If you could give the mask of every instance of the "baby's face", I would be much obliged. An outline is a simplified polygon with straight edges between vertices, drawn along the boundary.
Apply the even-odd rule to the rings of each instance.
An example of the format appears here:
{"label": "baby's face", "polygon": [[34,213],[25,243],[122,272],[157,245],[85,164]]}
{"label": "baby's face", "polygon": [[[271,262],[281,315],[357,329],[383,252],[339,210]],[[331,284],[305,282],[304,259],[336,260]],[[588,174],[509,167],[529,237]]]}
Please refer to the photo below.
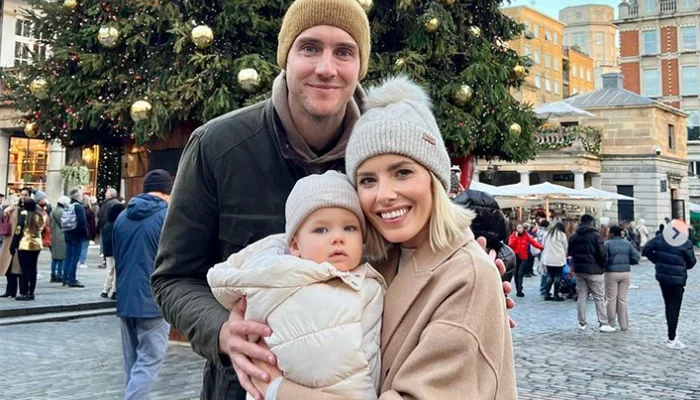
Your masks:
{"label": "baby's face", "polygon": [[306,260],[310,260],[318,263],[329,262],[341,271],[351,270],[359,265],[362,255],[363,240],[360,223],[356,215],[347,209],[334,207],[316,210],[306,218],[298,230],[290,245],[290,250],[292,254]]}

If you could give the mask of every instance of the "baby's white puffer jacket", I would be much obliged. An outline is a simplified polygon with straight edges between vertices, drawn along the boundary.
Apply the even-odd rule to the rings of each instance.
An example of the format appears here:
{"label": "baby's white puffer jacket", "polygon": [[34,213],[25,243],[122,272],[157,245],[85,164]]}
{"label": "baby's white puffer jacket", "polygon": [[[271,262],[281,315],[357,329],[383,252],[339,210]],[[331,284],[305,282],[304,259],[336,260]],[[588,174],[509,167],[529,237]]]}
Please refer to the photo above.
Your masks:
{"label": "baby's white puffer jacket", "polygon": [[[277,356],[278,366],[285,377],[299,384],[350,399],[376,399],[380,381],[380,341],[383,300],[387,285],[379,273],[367,263],[347,272],[338,271],[332,264],[303,260],[288,253],[284,235],[272,235],[250,245],[209,270],[207,278],[214,295],[220,303],[230,311],[243,294],[247,297],[246,320],[267,322],[273,333],[266,341],[272,352]],[[250,341],[258,341],[257,337],[249,337]]]}

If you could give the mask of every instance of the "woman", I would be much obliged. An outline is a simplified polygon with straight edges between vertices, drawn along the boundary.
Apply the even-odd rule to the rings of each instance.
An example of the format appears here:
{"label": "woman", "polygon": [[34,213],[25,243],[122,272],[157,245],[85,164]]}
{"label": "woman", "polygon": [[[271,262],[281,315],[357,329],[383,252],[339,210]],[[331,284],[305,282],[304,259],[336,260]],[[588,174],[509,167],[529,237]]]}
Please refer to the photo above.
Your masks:
{"label": "woman", "polygon": [[52,240],[51,255],[52,259],[51,270],[51,282],[63,283],[63,261],[65,260],[66,248],[65,237],[62,229],[61,228],[61,220],[65,207],[70,203],[70,199],[66,196],[61,196],[57,201],[57,207],[50,213],[49,220],[52,233]]}
{"label": "woman", "polygon": [[[563,223],[558,222],[543,236],[543,243],[544,249],[541,254],[541,260],[547,271],[547,278],[544,297],[545,301],[561,301],[565,300],[560,296],[558,289],[559,288],[563,269],[566,264],[566,258],[568,247],[568,242]],[[549,293],[554,285],[554,297]]]}
{"label": "woman", "polygon": [[101,233],[103,241],[103,256],[104,254],[107,270],[107,276],[106,276],[101,295],[102,298],[107,298],[111,289],[112,294],[111,299],[116,301],[116,275],[114,259],[113,244],[112,240],[113,236],[114,223],[120,214],[126,207],[120,203],[115,203],[109,210],[106,216],[107,220]]}
{"label": "woman", "polygon": [[524,297],[523,286],[523,277],[525,276],[529,262],[529,247],[530,245],[542,251],[543,246],[539,243],[525,230],[524,225],[519,224],[516,228],[516,232],[512,233],[508,241],[508,245],[512,248],[516,255],[517,262],[515,276],[517,296],[520,297]]}
{"label": "woman", "polygon": [[37,276],[37,268],[38,258],[42,248],[42,231],[45,224],[45,220],[36,203],[31,199],[24,201],[24,211],[21,212],[20,219],[18,226],[22,231],[17,254],[22,272],[20,279],[20,291],[21,295],[15,299],[19,301],[30,301],[35,299],[35,292]]}
{"label": "woman", "polygon": [[[464,398],[517,399],[511,339],[500,276],[468,228],[474,213],[450,202],[447,193],[450,182],[450,161],[425,92],[406,78],[393,78],[380,87],[369,91],[366,103],[367,110],[356,123],[346,151],[346,170],[357,188],[362,208],[369,222],[366,247],[369,257],[383,261],[375,264],[389,285],[385,298],[382,332],[382,368],[379,399],[448,399]],[[278,368],[267,364],[258,364],[273,377],[270,384],[252,379],[258,390],[279,400],[309,398],[325,400],[327,395],[298,385],[287,378],[281,380]]]}
{"label": "woman", "polygon": [[89,196],[84,196],[82,200],[82,204],[84,207],[86,215],[86,221],[88,237],[82,244],[78,267],[81,268],[86,268],[88,267],[86,263],[88,250],[90,241],[94,241],[96,237],[97,233],[96,224],[96,214],[92,211]]}
{"label": "woman", "polygon": [[648,241],[649,239],[650,233],[649,229],[648,229],[645,224],[647,222],[643,219],[639,219],[639,222],[637,226],[637,230],[640,240],[640,244],[639,242],[640,249],[644,247]]}
{"label": "woman", "polygon": [[19,213],[19,197],[15,195],[9,195],[3,207],[3,217],[9,217],[11,225],[11,229],[10,234],[4,236],[0,253],[0,274],[5,275],[7,280],[7,285],[4,294],[0,296],[4,298],[16,298],[19,285],[19,278],[21,271],[18,259],[15,257],[16,249],[13,245],[13,240],[18,221]]}
{"label": "woman", "polygon": [[630,284],[631,264],[639,264],[640,254],[631,243],[622,238],[622,228],[618,226],[612,226],[610,229],[611,237],[603,244],[607,253],[607,262],[604,276],[607,307],[607,314],[610,326],[615,327],[616,314],[619,322],[620,329],[625,332],[629,329],[627,300]]}

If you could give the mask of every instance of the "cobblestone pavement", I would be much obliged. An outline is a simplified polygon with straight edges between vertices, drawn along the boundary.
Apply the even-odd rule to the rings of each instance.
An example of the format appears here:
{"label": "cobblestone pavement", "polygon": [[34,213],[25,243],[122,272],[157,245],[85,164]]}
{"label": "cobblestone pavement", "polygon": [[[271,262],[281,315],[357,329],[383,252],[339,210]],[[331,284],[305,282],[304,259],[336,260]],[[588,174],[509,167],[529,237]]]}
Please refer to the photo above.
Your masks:
{"label": "cobblestone pavement", "polygon": [[[541,399],[564,400],[574,399],[637,400],[700,400],[700,386],[695,370],[700,354],[700,272],[692,269],[680,317],[679,336],[689,347],[683,351],[671,350],[664,346],[666,330],[661,295],[653,276],[653,266],[647,262],[634,268],[632,283],[640,288],[630,290],[630,332],[599,333],[591,328],[583,332],[577,329],[575,304],[572,300],[560,303],[544,302],[538,295],[539,276],[526,279],[525,286],[526,297],[518,299],[518,306],[511,312],[518,325],[513,331],[520,400]],[[120,399],[122,391],[122,360],[118,319],[112,315],[81,320],[0,327],[1,365],[10,367],[4,369],[4,383],[0,398],[18,400],[44,400]],[[203,361],[187,347],[170,346],[161,376],[150,399],[188,400],[198,397]],[[588,320],[590,325],[596,325],[593,301],[588,302]]]}
{"label": "cobblestone pavement", "polygon": [[[106,275],[106,269],[96,268],[102,263],[102,259],[99,255],[99,245],[91,245],[88,250],[87,269],[77,268],[77,279],[86,286],[82,288],[74,288],[64,287],[59,283],[49,283],[51,271],[50,267],[51,259],[50,251],[46,249],[42,250],[39,257],[37,286],[35,292],[36,300],[23,302],[12,299],[0,298],[0,316],[12,310],[62,305],[69,306],[69,305],[109,301],[99,297]],[[7,280],[1,276],[0,281],[0,291],[4,293]]]}

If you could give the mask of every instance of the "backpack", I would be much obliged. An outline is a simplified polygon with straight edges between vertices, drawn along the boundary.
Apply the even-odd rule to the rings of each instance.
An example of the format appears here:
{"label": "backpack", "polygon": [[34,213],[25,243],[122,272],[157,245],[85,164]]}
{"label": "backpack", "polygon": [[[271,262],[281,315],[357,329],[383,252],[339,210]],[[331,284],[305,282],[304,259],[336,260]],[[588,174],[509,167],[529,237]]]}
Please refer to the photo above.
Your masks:
{"label": "backpack", "polygon": [[65,208],[63,213],[61,217],[61,223],[60,221],[61,228],[64,232],[73,230],[77,228],[77,218],[75,208],[76,204],[70,204]]}

